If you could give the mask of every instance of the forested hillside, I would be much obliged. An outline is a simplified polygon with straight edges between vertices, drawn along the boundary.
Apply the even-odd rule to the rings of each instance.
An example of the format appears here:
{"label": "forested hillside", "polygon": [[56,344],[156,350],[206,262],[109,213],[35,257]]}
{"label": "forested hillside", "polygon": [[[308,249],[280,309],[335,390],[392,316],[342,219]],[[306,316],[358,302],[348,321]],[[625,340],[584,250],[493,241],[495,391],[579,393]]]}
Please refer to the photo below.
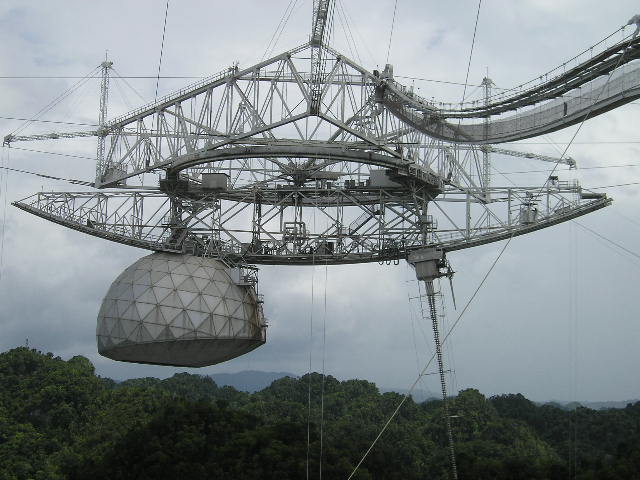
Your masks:
{"label": "forested hillside", "polygon": [[[380,393],[374,384],[360,380],[339,381],[326,376],[322,398],[322,377],[316,373],[299,379],[281,378],[262,391],[251,394],[216,385],[210,378],[182,373],[165,380],[146,378],[117,383],[96,376],[92,364],[82,356],[65,360],[22,347],[0,354],[0,480],[27,479],[300,479],[306,477],[307,451],[309,455],[309,478],[319,478],[321,447],[323,479],[346,479],[403,397],[394,393]],[[640,479],[640,401],[623,409],[599,411],[582,408],[569,411],[548,405],[537,406],[519,394],[488,398],[470,388],[451,401],[460,479]],[[353,478],[364,479],[447,479],[448,463],[441,401],[417,404],[409,399]],[[308,385],[311,384],[311,421],[309,425]],[[321,397],[325,408],[321,420]]]}

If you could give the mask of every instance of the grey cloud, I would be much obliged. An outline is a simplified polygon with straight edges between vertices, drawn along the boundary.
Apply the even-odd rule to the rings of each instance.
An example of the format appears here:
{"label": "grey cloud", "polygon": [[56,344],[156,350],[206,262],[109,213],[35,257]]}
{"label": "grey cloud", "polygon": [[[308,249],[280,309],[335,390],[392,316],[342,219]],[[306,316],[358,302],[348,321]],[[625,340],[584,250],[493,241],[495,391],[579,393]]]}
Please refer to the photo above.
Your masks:
{"label": "grey cloud", "polygon": [[[487,393],[521,392],[535,399],[615,400],[640,397],[635,367],[640,361],[636,299],[639,262],[579,228],[568,224],[514,239],[450,340],[448,352],[456,368],[457,388],[476,387]],[[117,378],[148,375],[167,377],[178,369],[122,364],[99,357],[95,351],[95,317],[102,297],[118,273],[146,252],[86,237],[8,207],[0,299],[0,348],[23,344],[27,336],[33,346],[65,356],[84,354],[95,363],[100,374]],[[24,2],[6,1],[0,9],[0,75],[83,75],[101,62],[107,49],[120,75],[156,75],[164,11],[153,1],[99,3],[67,0],[25,6]],[[329,374],[366,378],[385,386],[408,387],[432,351],[428,338],[430,329],[407,299],[415,294],[415,281],[405,264],[392,267],[373,265],[328,268],[325,363]],[[637,3],[628,0],[612,3],[534,0],[518,2],[483,2],[469,80],[478,85],[487,70],[499,87],[512,87],[558,65],[622,25],[636,11]],[[197,1],[170,5],[162,74],[202,76],[215,73],[237,61],[246,66],[260,59],[289,1],[264,1],[230,2]],[[477,2],[399,2],[390,58],[397,75],[464,82]],[[270,323],[267,344],[246,356],[221,365],[193,371],[203,373],[257,369],[305,372],[309,365],[309,325],[311,310],[311,268],[263,267],[260,285]],[[637,146],[611,144],[579,144],[590,141],[636,140],[638,105],[629,105],[587,122],[568,153],[584,166],[639,163]],[[354,22],[352,26],[364,66],[370,69],[385,63],[393,2],[342,1]],[[640,243],[637,188],[612,189],[615,205],[578,221],[632,249]],[[5,91],[0,101],[0,115],[29,117],[76,80],[0,80]],[[496,244],[451,254],[458,310],[447,300],[447,325],[451,325],[504,244]],[[14,151],[10,152],[11,166],[68,177],[90,179],[95,166],[89,161]],[[321,369],[324,307],[324,267],[316,267],[314,277],[312,370]],[[640,181],[639,168],[561,172],[563,178],[576,178],[594,186]],[[305,42],[308,35],[310,2],[300,2],[275,52]],[[62,183],[10,173],[9,198],[10,202],[45,188],[70,189]],[[91,122],[97,117],[97,86],[96,82],[84,90],[84,100],[65,106],[65,120]],[[30,144],[30,148],[93,156],[96,148],[92,140]],[[452,102],[460,100],[463,87],[415,81],[421,95]],[[542,169],[546,164],[496,157],[493,164],[501,171]],[[550,135],[548,144],[513,147],[559,155],[552,142],[568,142],[574,130]],[[155,79],[128,80],[148,101],[154,99]],[[117,88],[112,88],[112,116],[129,108]],[[334,32],[335,47],[351,56],[339,21]],[[191,81],[161,79],[160,95]],[[20,123],[0,120],[0,136],[11,131]],[[130,101],[141,102],[125,85]],[[430,376],[426,388],[438,389]],[[525,178],[540,182],[544,174]],[[46,131],[46,124],[29,131]],[[57,119],[58,110],[46,118]],[[494,182],[507,182],[498,175]],[[442,289],[448,298],[448,283]]]}

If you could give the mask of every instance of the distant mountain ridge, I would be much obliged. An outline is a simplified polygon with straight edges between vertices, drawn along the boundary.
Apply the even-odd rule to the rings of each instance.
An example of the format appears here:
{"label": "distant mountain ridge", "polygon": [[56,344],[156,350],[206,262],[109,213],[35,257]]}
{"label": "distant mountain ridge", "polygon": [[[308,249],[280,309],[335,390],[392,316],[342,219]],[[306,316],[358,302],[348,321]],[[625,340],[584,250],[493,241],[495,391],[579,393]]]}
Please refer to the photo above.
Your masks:
{"label": "distant mountain ridge", "polygon": [[631,399],[633,400],[619,401],[615,401],[593,402],[579,402],[585,407],[596,410],[615,409],[622,409],[626,408],[630,404],[634,404],[640,400],[640,399]]}
{"label": "distant mountain ridge", "polygon": [[[220,373],[208,375],[219,386],[230,386],[239,391],[254,393],[262,390],[268,387],[276,380],[286,377],[297,379],[301,376],[288,372],[277,372],[250,370],[247,370],[234,373]],[[538,405],[552,405],[565,410],[572,410],[579,406],[585,407],[595,410],[618,409],[624,409],[627,405],[640,401],[638,398],[634,400],[622,401],[590,402],[586,401],[569,402],[561,401],[544,401],[534,402]],[[414,401],[417,403],[440,398],[439,394],[431,391],[419,389],[415,389],[411,395]],[[403,395],[407,393],[408,389],[383,387],[379,386],[380,393],[395,392]]]}
{"label": "distant mountain ridge", "polygon": [[564,402],[560,401],[538,402],[533,402],[540,406],[545,405],[550,405],[566,410],[574,410],[575,408],[582,407],[594,410],[623,409],[627,407],[627,405],[634,404],[640,401],[640,399],[631,399],[633,400],[619,401],[610,401],[590,402],[586,401]]}
{"label": "distant mountain ridge", "polygon": [[[263,390],[271,385],[274,381],[284,377],[288,377],[297,379],[300,376],[289,372],[274,372],[250,370],[233,373],[220,373],[208,375],[219,386],[231,386],[237,390],[252,393]],[[426,390],[416,389],[411,394],[414,401],[420,403],[429,399],[438,398],[437,394]],[[407,393],[407,389],[379,387],[380,393],[395,392],[403,395]]]}
{"label": "distant mountain ridge", "polygon": [[[432,400],[441,398],[439,394],[427,390],[419,389],[414,389],[411,393],[411,397],[415,403],[420,403],[424,402],[428,400]],[[406,395],[409,390],[400,388],[391,388],[379,387],[380,393],[394,392],[402,395]]]}
{"label": "distant mountain ridge", "polygon": [[247,370],[234,373],[220,373],[208,375],[219,386],[231,386],[237,390],[252,393],[265,389],[272,384],[275,380],[286,377],[299,378],[299,376],[288,372],[271,372],[263,371]]}

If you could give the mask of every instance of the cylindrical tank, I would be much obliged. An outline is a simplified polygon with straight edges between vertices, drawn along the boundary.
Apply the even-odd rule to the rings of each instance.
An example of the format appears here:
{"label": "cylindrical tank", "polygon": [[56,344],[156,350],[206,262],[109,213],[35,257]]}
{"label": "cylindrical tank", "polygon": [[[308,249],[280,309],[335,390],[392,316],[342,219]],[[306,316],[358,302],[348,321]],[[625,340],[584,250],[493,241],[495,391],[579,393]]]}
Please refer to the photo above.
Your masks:
{"label": "cylindrical tank", "polygon": [[196,367],[216,364],[244,354],[264,344],[266,340],[266,327],[261,306],[252,283],[246,282],[219,260],[178,254],[154,253],[140,259],[123,271],[112,284],[103,301],[98,316],[96,336],[99,354],[115,360],[139,363]]}

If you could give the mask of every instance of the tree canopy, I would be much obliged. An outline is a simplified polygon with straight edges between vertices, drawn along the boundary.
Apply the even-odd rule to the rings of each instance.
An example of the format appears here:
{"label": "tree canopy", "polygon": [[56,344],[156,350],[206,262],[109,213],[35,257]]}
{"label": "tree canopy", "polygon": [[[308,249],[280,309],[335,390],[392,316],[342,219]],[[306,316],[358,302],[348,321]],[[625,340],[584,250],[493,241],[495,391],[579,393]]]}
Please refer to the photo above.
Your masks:
{"label": "tree canopy", "polygon": [[[167,379],[143,378],[118,383],[95,375],[94,367],[85,357],[74,357],[68,360],[21,347],[0,354],[0,480],[116,479],[298,479],[319,477],[319,471],[327,479],[347,478],[403,396],[395,393],[380,393],[375,385],[363,380],[342,381],[315,373],[298,378],[280,378],[263,390],[252,394],[217,385],[210,377],[181,373]],[[615,410],[597,411],[581,407],[566,409],[551,405],[538,406],[521,395],[503,395],[489,398],[470,388],[450,400],[460,479],[640,479],[640,402]],[[384,479],[450,478],[442,401],[429,401],[419,404],[408,399],[353,478]]]}

